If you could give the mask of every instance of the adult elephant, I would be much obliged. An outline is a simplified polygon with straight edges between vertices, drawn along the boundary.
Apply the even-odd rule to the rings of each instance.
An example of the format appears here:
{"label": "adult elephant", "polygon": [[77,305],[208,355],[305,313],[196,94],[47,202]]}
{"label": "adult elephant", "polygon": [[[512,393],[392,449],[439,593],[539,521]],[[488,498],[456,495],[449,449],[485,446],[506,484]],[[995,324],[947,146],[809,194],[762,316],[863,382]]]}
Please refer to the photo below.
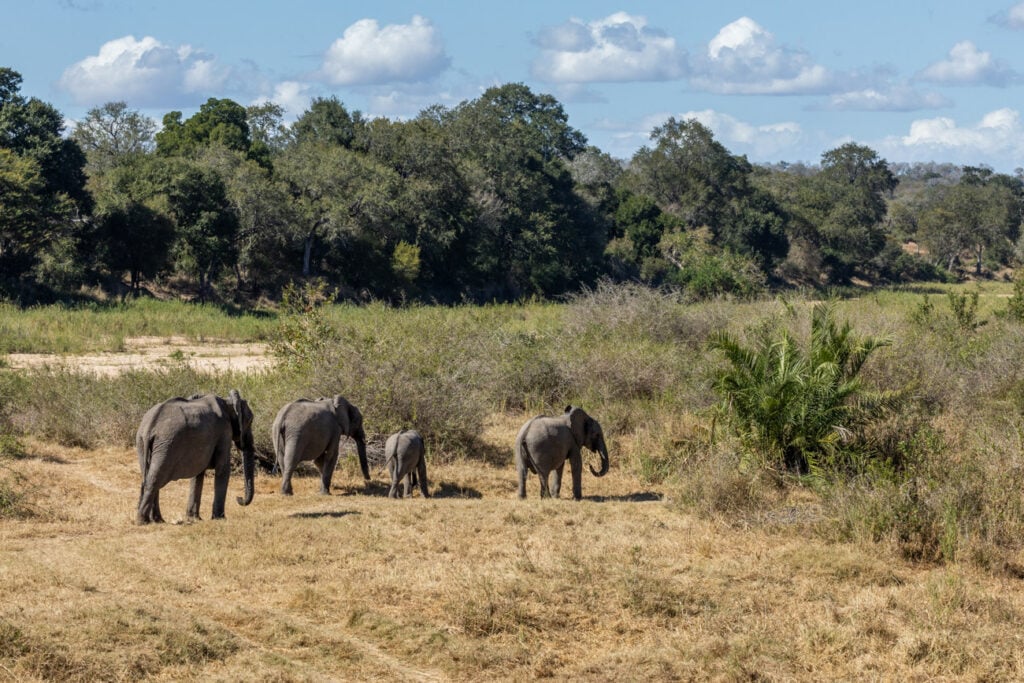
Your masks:
{"label": "adult elephant", "polygon": [[214,469],[214,493],[212,519],[224,518],[225,503],[231,467],[231,447],[233,442],[243,455],[244,497],[237,499],[240,505],[249,505],[254,493],[255,453],[252,431],[253,412],[237,390],[232,390],[226,400],[213,394],[199,395],[188,398],[173,398],[150,408],[142,418],[136,437],[136,447],[142,479],[136,521],[140,524],[163,521],[159,505],[159,490],[172,480],[192,479],[185,516],[189,519],[198,519],[205,470]]}
{"label": "adult elephant", "polygon": [[[581,500],[582,458],[581,448],[585,447],[601,455],[601,468],[598,472],[590,465],[591,473],[600,478],[608,472],[609,458],[600,424],[581,408],[569,405],[561,416],[536,416],[523,425],[516,437],[514,445],[514,455],[518,478],[518,498],[525,498],[527,471],[534,472],[540,476],[541,497],[559,497],[562,476],[565,460],[569,459],[573,485],[573,499]],[[554,483],[549,492],[548,475],[554,471]]]}
{"label": "adult elephant", "polygon": [[272,427],[272,437],[277,465],[283,474],[281,494],[292,495],[291,477],[299,462],[312,460],[321,473],[321,494],[329,495],[331,481],[339,456],[340,436],[349,436],[355,440],[360,464],[365,480],[370,480],[366,451],[365,435],[362,415],[358,408],[340,396],[314,400],[300,399],[287,404],[278,412]]}

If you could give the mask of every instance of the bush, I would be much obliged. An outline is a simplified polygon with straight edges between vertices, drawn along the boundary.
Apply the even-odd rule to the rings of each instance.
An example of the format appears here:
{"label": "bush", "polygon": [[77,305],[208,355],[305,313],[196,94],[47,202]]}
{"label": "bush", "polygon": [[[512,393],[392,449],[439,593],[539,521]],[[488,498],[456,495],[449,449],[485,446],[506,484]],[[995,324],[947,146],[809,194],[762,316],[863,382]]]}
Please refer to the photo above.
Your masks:
{"label": "bush", "polygon": [[710,345],[724,355],[728,365],[716,374],[714,385],[722,400],[720,409],[739,436],[748,454],[764,467],[801,473],[836,473],[861,467],[856,438],[864,426],[878,419],[898,404],[900,396],[895,392],[871,392],[864,390],[858,375],[872,353],[890,342],[869,336],[856,337],[850,324],[836,325],[832,304],[818,304],[812,309],[810,335],[806,350],[802,349],[788,330],[763,328],[752,347],[745,346],[733,335],[723,332],[713,337]]}

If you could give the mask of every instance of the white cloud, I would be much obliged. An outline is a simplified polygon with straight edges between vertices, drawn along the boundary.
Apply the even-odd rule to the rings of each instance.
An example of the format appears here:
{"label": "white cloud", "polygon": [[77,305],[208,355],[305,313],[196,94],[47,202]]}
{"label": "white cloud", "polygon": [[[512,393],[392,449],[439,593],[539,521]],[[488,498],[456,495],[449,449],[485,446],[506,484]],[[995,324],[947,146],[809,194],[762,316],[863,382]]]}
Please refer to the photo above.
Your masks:
{"label": "white cloud", "polygon": [[285,119],[293,120],[308,109],[312,97],[311,92],[313,85],[297,81],[283,81],[274,85],[272,94],[268,96],[262,96],[253,100],[252,104],[261,104],[269,101],[279,105],[285,110]]}
{"label": "white cloud", "polygon": [[708,44],[706,53],[697,66],[698,73],[691,81],[694,86],[708,91],[725,94],[807,94],[829,92],[834,86],[834,77],[827,69],[814,63],[805,52],[776,44],[775,36],[748,17],[742,17],[722,28]]}
{"label": "white cloud", "polygon": [[95,104],[115,100],[124,100],[135,106],[158,106],[179,101],[182,95],[214,94],[226,84],[231,69],[217,63],[214,57],[189,45],[173,46],[165,44],[150,36],[137,40],[130,35],[107,42],[100,47],[98,54],[88,57],[68,67],[58,81],[58,86],[69,93],[78,104]]}
{"label": "white cloud", "polygon": [[950,106],[950,101],[939,93],[933,92],[921,92],[908,85],[904,85],[872,87],[835,94],[830,97],[827,109],[845,111],[849,110],[870,111],[911,111],[923,109],[934,109]]}
{"label": "white cloud", "polygon": [[746,122],[727,114],[708,109],[697,111],[689,111],[676,118],[683,119],[695,119],[711,130],[714,134],[716,139],[734,154],[745,154],[754,159],[762,159],[775,158],[800,144],[804,136],[801,126],[795,122],[782,122],[757,125]]}
{"label": "white cloud", "polygon": [[1019,111],[1008,108],[1003,108],[987,113],[977,124],[964,126],[949,117],[939,117],[912,121],[907,135],[888,137],[878,146],[887,158],[914,161],[940,160],[955,163],[966,163],[975,164],[982,160],[994,166],[1010,169],[1020,165],[1020,160],[1024,153],[1024,124]]}
{"label": "white cloud", "polygon": [[450,60],[445,53],[443,41],[439,33],[429,20],[417,15],[407,24],[394,24],[380,27],[374,19],[362,19],[348,27],[341,38],[335,40],[325,53],[320,75],[329,83],[335,85],[361,85],[403,82],[408,83],[425,81],[436,77],[449,66]]}
{"label": "white cloud", "polygon": [[948,54],[948,58],[932,64],[919,73],[917,79],[944,85],[982,85],[1003,86],[1018,79],[1017,75],[1007,66],[995,60],[989,52],[980,50],[970,41],[963,41],[955,44]]}
{"label": "white cloud", "polygon": [[991,21],[998,24],[1014,30],[1024,30],[1024,2],[1019,2],[1011,7],[1007,10],[991,17]]}
{"label": "white cloud", "polygon": [[710,129],[716,140],[734,154],[744,154],[754,161],[786,158],[791,161],[807,156],[803,149],[808,143],[808,136],[797,122],[787,121],[764,124],[752,124],[728,114],[709,109],[673,114],[666,112],[653,113],[637,121],[629,123],[606,121],[599,123],[594,127],[610,140],[605,151],[623,158],[629,158],[640,146],[651,145],[650,135],[654,129],[663,125],[672,116],[681,121],[695,119]]}
{"label": "white cloud", "polygon": [[674,39],[659,30],[648,27],[646,17],[619,12],[602,19],[586,23],[578,19],[571,19],[560,26],[543,30],[535,42],[541,49],[541,53],[534,62],[532,68],[534,76],[543,81],[558,83],[582,83],[674,80],[686,75],[685,52],[678,48]]}

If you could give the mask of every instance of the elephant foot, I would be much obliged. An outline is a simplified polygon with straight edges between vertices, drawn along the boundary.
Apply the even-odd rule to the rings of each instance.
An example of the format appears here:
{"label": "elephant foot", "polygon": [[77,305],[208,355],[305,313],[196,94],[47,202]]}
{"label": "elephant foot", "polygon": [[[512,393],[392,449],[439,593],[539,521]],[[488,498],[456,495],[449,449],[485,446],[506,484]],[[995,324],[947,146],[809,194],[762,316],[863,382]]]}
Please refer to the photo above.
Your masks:
{"label": "elephant foot", "polygon": [[320,490],[318,495],[325,496],[330,496],[331,494],[329,490]]}

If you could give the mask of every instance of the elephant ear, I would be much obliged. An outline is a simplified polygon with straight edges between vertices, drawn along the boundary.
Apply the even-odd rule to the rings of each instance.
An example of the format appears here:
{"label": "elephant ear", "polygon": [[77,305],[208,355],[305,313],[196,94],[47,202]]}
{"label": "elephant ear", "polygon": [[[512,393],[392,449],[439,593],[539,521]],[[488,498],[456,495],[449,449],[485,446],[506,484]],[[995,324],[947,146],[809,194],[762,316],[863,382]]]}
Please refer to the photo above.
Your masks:
{"label": "elephant ear", "polygon": [[568,418],[569,426],[575,442],[578,447],[582,446],[586,441],[586,428],[589,417],[582,408],[570,406],[568,406],[566,412]]}
{"label": "elephant ear", "polygon": [[350,412],[351,404],[345,398],[340,395],[335,395],[331,401],[331,405],[344,434],[348,434],[351,428],[351,419]]}
{"label": "elephant ear", "polygon": [[237,442],[241,436],[241,422],[244,410],[248,408],[237,389],[232,389],[229,393],[228,401],[229,413],[232,429],[232,438]]}
{"label": "elephant ear", "polygon": [[355,436],[362,428],[363,419],[361,413],[357,407],[350,403],[348,405],[348,411],[350,432],[350,436]]}

